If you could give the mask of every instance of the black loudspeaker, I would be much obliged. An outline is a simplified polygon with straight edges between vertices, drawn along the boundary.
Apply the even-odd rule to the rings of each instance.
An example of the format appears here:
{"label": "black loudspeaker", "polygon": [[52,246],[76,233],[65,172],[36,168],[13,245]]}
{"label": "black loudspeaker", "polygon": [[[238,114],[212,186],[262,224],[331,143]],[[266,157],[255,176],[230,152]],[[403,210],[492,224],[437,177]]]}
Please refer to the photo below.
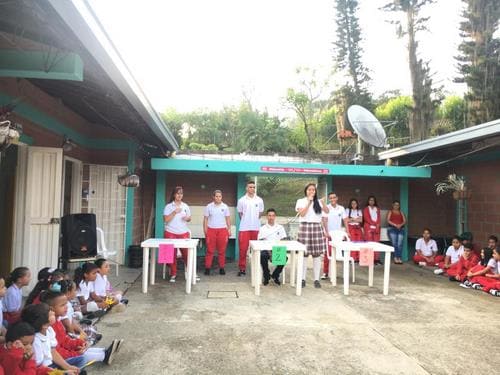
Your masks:
{"label": "black loudspeaker", "polygon": [[85,214],[72,214],[62,217],[61,223],[62,245],[62,259],[71,259],[96,257],[97,255],[96,214]]}

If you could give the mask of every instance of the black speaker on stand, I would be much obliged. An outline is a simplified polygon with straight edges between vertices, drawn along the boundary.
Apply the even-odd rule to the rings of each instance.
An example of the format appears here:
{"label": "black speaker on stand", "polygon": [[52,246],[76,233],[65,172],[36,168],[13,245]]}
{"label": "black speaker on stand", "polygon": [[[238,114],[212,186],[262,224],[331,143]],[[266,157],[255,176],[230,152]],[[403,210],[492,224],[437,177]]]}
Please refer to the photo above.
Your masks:
{"label": "black speaker on stand", "polygon": [[62,267],[66,270],[68,262],[75,262],[96,259],[97,254],[96,216],[93,214],[80,213],[82,214],[72,214],[62,217],[61,222],[61,228],[62,246],[61,259]]}

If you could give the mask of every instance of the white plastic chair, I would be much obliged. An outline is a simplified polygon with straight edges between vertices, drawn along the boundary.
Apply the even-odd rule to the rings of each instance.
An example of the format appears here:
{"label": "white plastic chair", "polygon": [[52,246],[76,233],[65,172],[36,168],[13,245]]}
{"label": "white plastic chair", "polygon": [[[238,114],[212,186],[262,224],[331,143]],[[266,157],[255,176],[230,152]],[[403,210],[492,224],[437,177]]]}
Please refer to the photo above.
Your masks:
{"label": "white plastic chair", "polygon": [[[344,256],[343,252],[339,247],[334,245],[339,242],[346,241],[344,240],[350,241],[348,233],[343,230],[334,230],[329,232],[330,237],[336,252],[336,261],[344,261]],[[353,257],[349,257],[349,261],[352,266],[352,282],[355,283],[355,262]],[[329,261],[331,256],[327,254]]]}
{"label": "white plastic chair", "polygon": [[115,260],[110,259],[110,257],[114,257],[117,255],[117,251],[109,251],[106,246],[104,238],[104,233],[102,229],[98,227],[96,228],[97,242],[97,252],[98,256],[105,259],[111,263],[115,264],[116,268],[116,276],[120,275],[119,274],[119,263]]}

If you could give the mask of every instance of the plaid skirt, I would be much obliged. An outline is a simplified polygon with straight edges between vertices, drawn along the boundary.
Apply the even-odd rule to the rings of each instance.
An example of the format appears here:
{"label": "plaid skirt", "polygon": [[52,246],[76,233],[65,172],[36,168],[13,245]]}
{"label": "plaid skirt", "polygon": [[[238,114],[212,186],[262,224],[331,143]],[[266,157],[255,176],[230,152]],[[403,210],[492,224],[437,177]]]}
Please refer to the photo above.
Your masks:
{"label": "plaid skirt", "polygon": [[327,248],[327,241],[325,237],[324,238],[323,228],[321,223],[301,222],[299,226],[298,237],[298,241],[305,245],[306,245],[307,250],[304,254],[304,256],[312,255],[313,257],[317,257],[326,252]]}

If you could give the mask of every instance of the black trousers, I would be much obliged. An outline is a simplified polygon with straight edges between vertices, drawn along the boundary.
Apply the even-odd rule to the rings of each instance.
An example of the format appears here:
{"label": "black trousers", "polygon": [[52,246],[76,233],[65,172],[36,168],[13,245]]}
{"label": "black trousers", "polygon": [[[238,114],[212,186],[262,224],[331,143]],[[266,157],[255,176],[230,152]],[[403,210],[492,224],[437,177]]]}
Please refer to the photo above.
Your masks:
{"label": "black trousers", "polygon": [[[271,277],[274,279],[278,278],[279,280],[279,277],[284,267],[285,266],[281,265],[276,266],[271,276],[268,263],[271,258],[271,252],[266,250],[262,250],[261,253],[260,260],[263,271],[263,277],[266,279],[270,279]],[[288,256],[287,259],[288,261]]]}

